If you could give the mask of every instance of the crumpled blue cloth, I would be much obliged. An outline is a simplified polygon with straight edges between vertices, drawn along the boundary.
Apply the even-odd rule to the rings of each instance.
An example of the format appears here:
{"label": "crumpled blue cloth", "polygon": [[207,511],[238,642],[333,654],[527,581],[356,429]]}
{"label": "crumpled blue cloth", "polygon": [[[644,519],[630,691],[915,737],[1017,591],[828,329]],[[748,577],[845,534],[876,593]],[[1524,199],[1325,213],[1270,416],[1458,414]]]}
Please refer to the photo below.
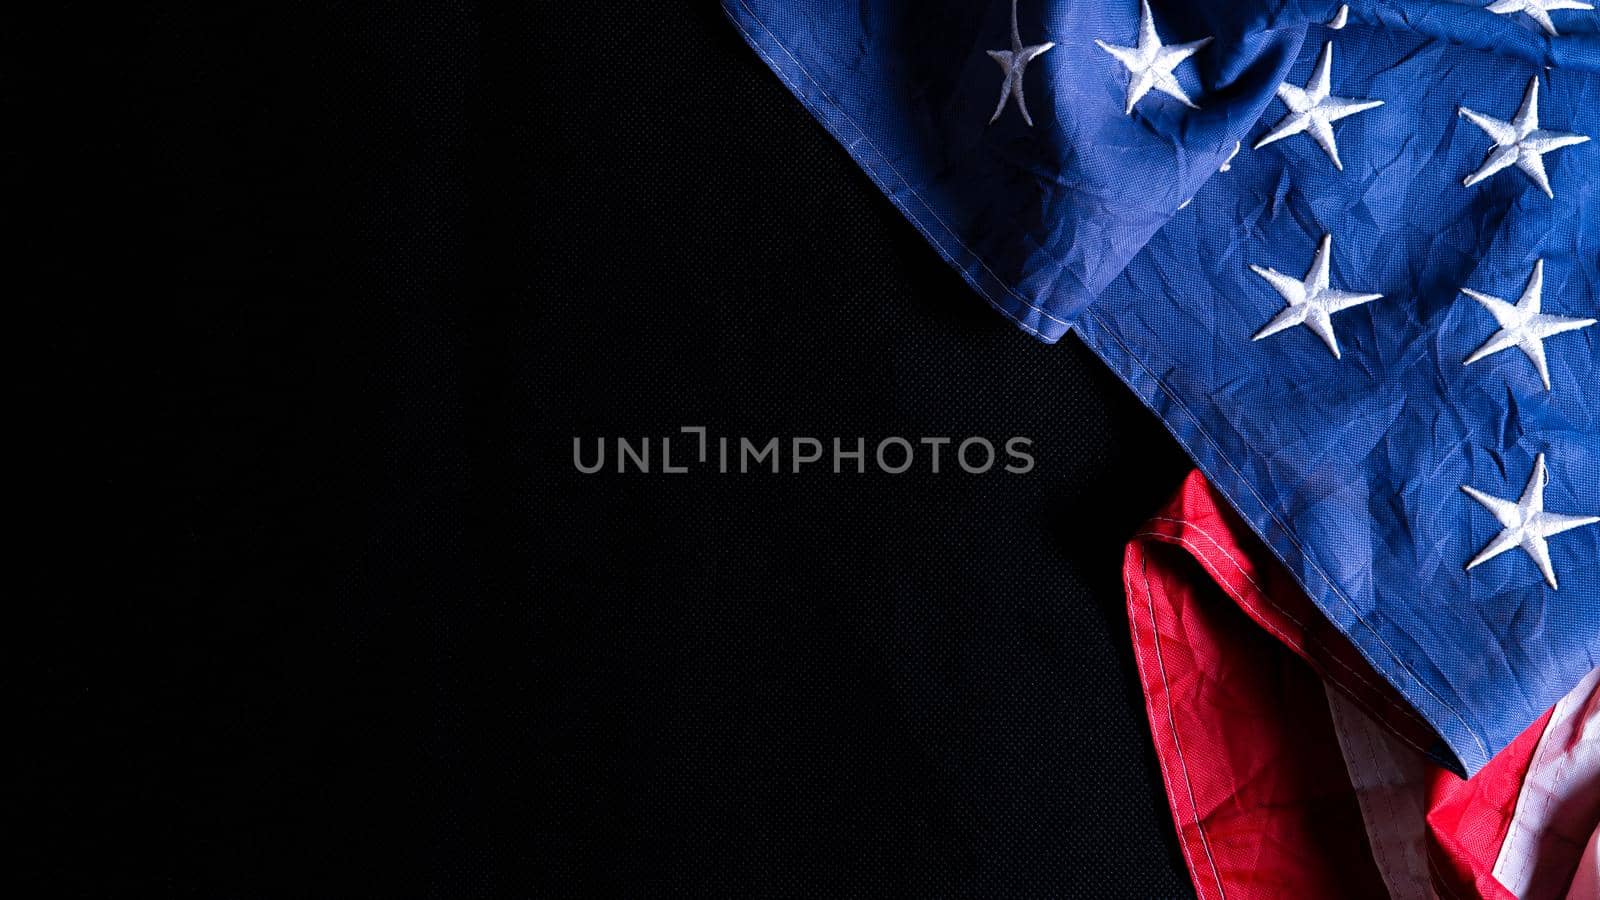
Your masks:
{"label": "crumpled blue cloth", "polygon": [[[1347,28],[1327,28],[1341,4],[1306,0],[1151,0],[1157,31],[1165,44],[1215,38],[1174,72],[1198,111],[1153,90],[1126,116],[1127,70],[1094,42],[1133,46],[1139,34],[1139,0],[1019,0],[1021,42],[1056,44],[1028,65],[1024,81],[1032,128],[1012,104],[990,125],[1004,74],[986,52],[1010,48],[1010,0],[828,3],[820,0],[724,0],[727,13],[747,41],[945,258],[999,311],[1046,342],[1075,330],[1163,420],[1201,468],[1292,571],[1314,602],[1439,733],[1439,761],[1472,774],[1600,662],[1600,526],[1581,527],[1548,539],[1560,589],[1551,589],[1526,553],[1516,548],[1468,572],[1464,566],[1502,527],[1461,485],[1517,500],[1542,452],[1549,467],[1548,510],[1600,515],[1600,326],[1545,340],[1553,388],[1546,392],[1529,360],[1516,347],[1466,367],[1462,361],[1499,328],[1485,307],[1459,293],[1465,287],[1516,302],[1537,259],[1545,260],[1543,313],[1600,318],[1600,139],[1545,155],[1554,200],[1514,166],[1469,189],[1461,182],[1484,162],[1493,140],[1457,113],[1461,105],[1509,122],[1538,75],[1541,127],[1600,137],[1600,11],[1554,11],[1555,38],[1524,14],[1494,15],[1483,2],[1351,2]],[[1252,342],[1285,302],[1250,266],[1304,276],[1324,234],[1333,235],[1332,286],[1384,297],[1332,316],[1343,358],[1338,359],[1304,326]],[[1250,149],[1288,110],[1274,95],[1279,84],[1305,85],[1325,42],[1333,41],[1332,94],[1386,104],[1333,124],[1345,171],[1340,172],[1307,133]]]}

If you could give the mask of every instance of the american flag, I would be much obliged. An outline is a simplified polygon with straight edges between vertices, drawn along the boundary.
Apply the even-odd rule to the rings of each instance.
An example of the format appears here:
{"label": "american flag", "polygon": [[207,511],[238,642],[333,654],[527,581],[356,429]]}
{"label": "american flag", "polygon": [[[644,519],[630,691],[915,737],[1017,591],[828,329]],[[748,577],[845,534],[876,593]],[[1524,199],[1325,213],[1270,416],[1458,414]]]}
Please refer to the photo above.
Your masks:
{"label": "american flag", "polygon": [[1600,393],[1600,142],[1600,14],[1582,0],[1274,0],[1024,0],[827,3],[816,0],[724,0],[733,26],[913,225],[995,310],[1047,343],[1075,333],[1161,418],[1198,467],[1178,496],[1130,543],[1125,564],[1131,635],[1180,844],[1199,896],[1600,897],[1594,836],[1600,813]]}

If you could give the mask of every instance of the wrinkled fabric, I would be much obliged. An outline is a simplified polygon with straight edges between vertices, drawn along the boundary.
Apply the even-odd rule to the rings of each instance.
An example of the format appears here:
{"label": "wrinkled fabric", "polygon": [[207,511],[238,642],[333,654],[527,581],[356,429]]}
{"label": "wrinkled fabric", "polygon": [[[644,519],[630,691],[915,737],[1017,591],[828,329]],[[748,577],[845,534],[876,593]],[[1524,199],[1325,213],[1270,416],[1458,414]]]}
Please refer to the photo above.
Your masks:
{"label": "wrinkled fabric", "polygon": [[1258,540],[1239,541],[1242,525],[1227,513],[1197,473],[1170,504],[1150,520],[1127,545],[1123,569],[1130,633],[1156,754],[1182,854],[1199,899],[1300,897],[1309,900],[1384,896],[1384,880],[1365,839],[1359,797],[1337,773],[1343,768],[1340,744],[1330,718],[1323,680],[1395,727],[1407,711],[1388,702],[1359,661],[1347,666],[1322,625],[1301,615],[1304,598]]}
{"label": "wrinkled fabric", "polygon": [[1591,674],[1466,781],[1429,762],[1404,725],[1409,713],[1365,684],[1374,675],[1339,652],[1342,637],[1304,619],[1309,602],[1281,566],[1197,472],[1128,542],[1123,565],[1130,631],[1153,740],[1182,853],[1199,897],[1389,897],[1406,900],[1437,897],[1554,900],[1588,883],[1593,860],[1581,860],[1585,843],[1600,820],[1600,771],[1592,767],[1600,726],[1599,671]]}
{"label": "wrinkled fabric", "polygon": [[1520,898],[1558,898],[1566,894],[1571,877],[1596,825],[1600,823],[1600,689],[1600,669],[1587,675],[1554,709],[1525,776],[1512,820],[1492,871],[1496,880]]}
{"label": "wrinkled fabric", "polygon": [[[1545,155],[1553,201],[1515,166],[1469,189],[1460,182],[1483,163],[1492,140],[1457,112],[1461,105],[1509,121],[1536,75],[1542,128],[1600,136],[1600,15],[1588,10],[1552,13],[1561,37],[1548,37],[1525,14],[1494,15],[1475,2],[1352,2],[1347,28],[1329,29],[1339,3],[1153,0],[1158,35],[1167,44],[1215,38],[1173,74],[1198,111],[1153,91],[1124,116],[1128,72],[1094,40],[1131,47],[1139,34],[1135,0],[1022,0],[1016,9],[1022,42],[1056,44],[1028,65],[1025,84],[1033,128],[1011,107],[990,125],[1002,75],[986,52],[1010,46],[1009,1],[827,4],[813,0],[725,0],[736,28],[905,215],[985,299],[1025,330],[1050,342],[1073,330],[1154,410],[1332,624],[1438,735],[1431,754],[1464,774],[1481,768],[1600,661],[1600,527],[1577,528],[1548,543],[1561,588],[1552,591],[1520,549],[1468,572],[1463,567],[1501,528],[1460,486],[1515,499],[1542,451],[1549,460],[1548,509],[1573,514],[1600,514],[1599,327],[1563,334],[1546,342],[1554,390],[1545,391],[1529,361],[1515,348],[1466,367],[1462,361],[1498,328],[1462,287],[1515,301],[1537,259],[1545,260],[1544,313],[1594,317],[1600,304],[1599,140]],[[1251,264],[1301,277],[1325,234],[1333,234],[1332,285],[1384,297],[1333,315],[1341,359],[1301,326],[1254,343],[1251,338],[1284,304]],[[1385,103],[1333,125],[1344,171],[1305,133],[1249,150],[1287,110],[1273,95],[1282,81],[1305,86],[1324,43],[1334,42],[1333,94]],[[1246,148],[1220,172],[1238,142]]]}
{"label": "wrinkled fabric", "polygon": [[1568,900],[1600,900],[1600,827],[1591,837],[1566,896]]}
{"label": "wrinkled fabric", "polygon": [[1391,900],[1432,900],[1434,893],[1427,860],[1426,783],[1436,769],[1426,764],[1421,757],[1398,742],[1361,709],[1330,687],[1327,692],[1329,707],[1350,782],[1361,809],[1367,840]]}

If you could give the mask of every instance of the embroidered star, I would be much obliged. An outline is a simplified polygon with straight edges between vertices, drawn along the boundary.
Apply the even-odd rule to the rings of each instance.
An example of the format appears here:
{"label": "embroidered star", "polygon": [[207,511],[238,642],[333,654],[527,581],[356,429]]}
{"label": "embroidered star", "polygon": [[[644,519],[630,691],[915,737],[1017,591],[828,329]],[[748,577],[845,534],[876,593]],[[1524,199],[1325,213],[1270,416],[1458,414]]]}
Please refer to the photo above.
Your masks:
{"label": "embroidered star", "polygon": [[1331,323],[1331,314],[1379,299],[1382,294],[1359,294],[1330,288],[1331,235],[1325,235],[1322,239],[1310,268],[1303,279],[1296,279],[1270,268],[1252,265],[1250,269],[1266,280],[1284,299],[1288,305],[1252,337],[1259,340],[1303,323],[1326,344],[1336,358],[1342,357]]}
{"label": "embroidered star", "polygon": [[1242,141],[1236,141],[1234,146],[1219,168],[1218,172],[1230,172],[1233,160],[1235,159],[1242,149]]}
{"label": "embroidered star", "polygon": [[1541,157],[1557,149],[1590,141],[1589,135],[1539,130],[1538,105],[1538,79],[1536,75],[1530,81],[1520,108],[1511,122],[1502,121],[1476,112],[1465,107],[1459,107],[1459,114],[1468,119],[1490,136],[1495,142],[1482,166],[1462,182],[1469,187],[1514,164],[1530,177],[1550,198],[1554,197]]}
{"label": "embroidered star", "polygon": [[1257,149],[1281,139],[1306,131],[1327,154],[1339,171],[1343,170],[1331,123],[1355,114],[1383,105],[1383,101],[1350,99],[1331,96],[1332,41],[1325,46],[1317,62],[1314,74],[1303,89],[1286,83],[1278,86],[1277,95],[1291,111],[1252,147]]}
{"label": "embroidered star", "polygon": [[1141,0],[1141,19],[1137,47],[1124,47],[1096,40],[1098,46],[1121,62],[1130,74],[1125,111],[1130,116],[1136,103],[1153,88],[1176,99],[1191,109],[1199,109],[1186,94],[1173,74],[1175,67],[1212,41],[1211,37],[1183,44],[1164,46],[1158,37],[1148,0]]}
{"label": "embroidered star", "polygon": [[1596,324],[1596,319],[1542,314],[1543,259],[1536,262],[1522,295],[1516,304],[1463,287],[1462,292],[1484,306],[1498,322],[1500,329],[1466,359],[1464,364],[1470,364],[1512,347],[1518,347],[1534,365],[1547,391],[1552,388],[1543,343],[1543,339]]}
{"label": "embroidered star", "polygon": [[1535,22],[1550,36],[1559,36],[1550,16],[1550,11],[1563,10],[1593,10],[1594,5],[1576,0],[1497,0],[1485,8],[1492,13],[1506,15],[1522,12]]}
{"label": "embroidered star", "polygon": [[1543,493],[1548,480],[1544,454],[1540,453],[1536,458],[1533,472],[1520,499],[1515,501],[1494,497],[1467,485],[1462,485],[1461,489],[1493,514],[1503,527],[1502,532],[1485,546],[1465,567],[1469,570],[1515,547],[1521,547],[1537,565],[1552,589],[1559,588],[1545,539],[1560,533],[1600,521],[1600,517],[1567,515],[1545,511]]}
{"label": "embroidered star", "polygon": [[1011,0],[1011,50],[990,50],[987,54],[999,64],[1005,74],[998,103],[989,123],[997,121],[1011,97],[1015,97],[1016,104],[1026,124],[1031,127],[1033,123],[1025,103],[1024,88],[1024,77],[1027,64],[1054,46],[1053,41],[1025,47],[1021,42],[1017,19],[1017,1]]}

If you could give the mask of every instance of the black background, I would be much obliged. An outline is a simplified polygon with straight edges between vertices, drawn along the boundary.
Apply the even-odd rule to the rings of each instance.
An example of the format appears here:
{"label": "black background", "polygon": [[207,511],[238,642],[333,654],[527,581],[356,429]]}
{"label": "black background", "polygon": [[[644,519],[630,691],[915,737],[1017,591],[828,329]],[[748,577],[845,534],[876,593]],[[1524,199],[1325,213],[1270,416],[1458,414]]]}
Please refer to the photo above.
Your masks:
{"label": "black background", "polygon": [[[1122,542],[1174,488],[1187,465],[1160,426],[1073,340],[1045,347],[993,312],[930,251],[738,38],[713,5],[282,3],[59,5],[47,54],[9,30],[0,93],[21,133],[0,149],[16,273],[4,331],[20,531],[3,646],[12,732],[4,778],[16,896],[172,896],[921,895],[1170,897],[1188,895],[1135,684],[1119,578]],[[576,474],[571,439],[669,434],[688,424],[731,436],[1029,436],[1038,464],[1030,474],[715,475]]]}

